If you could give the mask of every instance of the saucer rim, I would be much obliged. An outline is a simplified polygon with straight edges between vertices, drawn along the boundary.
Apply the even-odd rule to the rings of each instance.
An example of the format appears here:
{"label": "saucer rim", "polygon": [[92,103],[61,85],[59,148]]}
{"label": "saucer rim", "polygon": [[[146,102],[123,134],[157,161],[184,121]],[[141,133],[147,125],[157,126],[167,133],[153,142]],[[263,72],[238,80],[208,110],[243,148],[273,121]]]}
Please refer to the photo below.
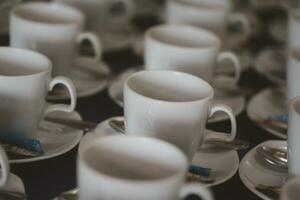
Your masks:
{"label": "saucer rim", "polygon": [[282,144],[279,146],[287,146],[286,141],[284,140],[267,140],[255,146],[249,151],[246,154],[241,161],[239,167],[238,173],[241,181],[247,189],[251,191],[252,193],[261,198],[264,200],[275,200],[271,198],[256,190],[253,186],[245,177],[245,170],[243,169],[246,164],[247,161],[248,163],[249,158],[251,158],[254,154],[257,147],[267,144],[272,143],[278,143]]}
{"label": "saucer rim", "polygon": [[[236,150],[230,150],[226,152],[230,152],[235,158],[235,160],[233,163],[234,166],[228,175],[222,179],[218,180],[215,180],[215,182],[210,184],[204,184],[204,186],[209,187],[210,187],[222,184],[226,182],[232,178],[237,172],[239,168],[240,160],[238,153]],[[115,117],[110,117],[104,120],[98,124],[96,128],[92,131],[88,132],[87,134],[83,136],[82,140],[80,142],[78,149],[78,156],[80,156],[80,155],[84,148],[83,143],[85,143],[88,137],[92,137],[88,135],[90,135],[94,134],[96,137],[95,132],[97,132],[98,127],[100,127],[109,120],[113,119],[120,120],[124,119],[124,117],[122,116],[113,116]],[[208,131],[213,133],[211,134],[220,134],[219,132],[212,130],[206,129]],[[98,138],[107,135],[102,133],[100,134],[95,138]],[[115,133],[121,133],[119,132],[115,131],[117,132]],[[99,133],[99,130],[98,131]]]}
{"label": "saucer rim", "polygon": [[258,98],[262,96],[265,93],[271,90],[273,88],[268,87],[266,88],[265,88],[256,93],[249,101],[246,110],[246,112],[250,120],[258,127],[264,130],[268,133],[279,138],[280,139],[287,139],[287,134],[284,134],[277,131],[273,129],[263,125],[256,122],[255,117],[253,113],[251,108],[255,107],[254,105],[254,101]]}
{"label": "saucer rim", "polygon": [[[96,87],[90,87],[86,90],[81,92],[78,92],[76,89],[77,93],[77,98],[83,98],[95,95],[105,90],[109,84],[109,80],[101,80],[101,83],[100,82],[100,79],[99,81],[100,84],[96,85],[98,86]],[[48,93],[47,98],[47,100],[53,101],[62,100],[69,100],[70,98],[69,94],[59,95],[49,95]],[[111,72],[109,66],[106,62],[101,61],[101,62],[98,63],[98,65],[101,65],[101,68],[105,68],[105,70],[108,70],[108,75],[112,73]],[[83,58],[85,58],[85,56],[80,56]],[[71,70],[75,70],[74,68]]]}
{"label": "saucer rim", "polygon": [[[81,140],[84,134],[82,130],[76,130],[77,134],[77,136],[75,139],[75,135],[74,135],[74,139],[70,145],[66,148],[58,152],[48,155],[44,155],[31,158],[13,159],[9,159],[9,163],[12,164],[17,164],[34,162],[39,161],[50,159],[64,154],[68,152],[74,148]],[[80,114],[76,111],[74,111],[69,114],[71,114],[79,120],[82,120],[82,118]],[[50,132],[49,134],[51,134]],[[72,133],[74,134],[76,133]]]}

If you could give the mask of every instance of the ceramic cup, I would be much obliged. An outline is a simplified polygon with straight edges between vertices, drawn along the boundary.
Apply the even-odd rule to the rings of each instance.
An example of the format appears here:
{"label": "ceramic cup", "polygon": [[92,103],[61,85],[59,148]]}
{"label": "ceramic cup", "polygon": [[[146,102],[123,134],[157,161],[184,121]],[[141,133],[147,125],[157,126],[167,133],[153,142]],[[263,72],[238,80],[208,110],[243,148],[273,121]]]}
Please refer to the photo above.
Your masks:
{"label": "ceramic cup", "polygon": [[135,13],[135,8],[132,0],[54,0],[57,2],[74,6],[80,10],[85,14],[87,20],[86,27],[87,29],[96,33],[103,39],[104,48],[107,48],[108,42],[108,36],[120,31],[127,31],[131,29],[130,21],[132,17]]}
{"label": "ceramic cup", "polygon": [[286,183],[283,188],[280,198],[280,200],[297,200],[299,199],[300,183],[300,177],[296,177],[298,178],[293,178]]}
{"label": "ceramic cup", "polygon": [[236,55],[230,52],[220,52],[221,42],[219,38],[213,33],[201,28],[184,25],[160,25],[147,30],[145,37],[145,68],[148,70],[172,70],[186,72],[204,79],[211,83],[215,76],[214,74],[215,68],[219,66],[223,61],[228,60],[232,62],[235,70],[235,76],[230,80],[235,83],[239,81],[240,75],[240,63]]}
{"label": "ceramic cup", "polygon": [[300,40],[299,36],[300,28],[300,9],[290,9],[289,13],[288,26],[288,37],[287,46],[290,48],[299,48],[300,46]]}
{"label": "ceramic cup", "polygon": [[289,175],[292,177],[296,176],[300,176],[300,160],[299,156],[300,148],[299,144],[300,138],[299,130],[300,120],[300,97],[297,97],[289,101],[288,128],[288,137],[287,141],[288,145],[288,167]]}
{"label": "ceramic cup", "polygon": [[79,191],[79,200],[93,200],[97,199],[116,200],[176,200],[183,199],[189,195],[194,194],[200,197],[204,200],[212,200],[212,196],[208,189],[199,184],[194,183],[190,184],[185,183],[185,174],[188,169],[188,163],[186,158],[182,152],[174,146],[168,143],[152,138],[148,138],[117,135],[119,136],[105,136],[93,142],[84,148],[78,159],[77,172]]}
{"label": "ceramic cup", "polygon": [[300,82],[299,78],[300,70],[300,48],[296,49],[292,49],[289,54],[287,68],[287,100],[290,100],[298,96],[300,96]]}
{"label": "ceramic cup", "polygon": [[0,187],[2,187],[6,185],[7,184],[10,172],[10,170],[8,158],[5,152],[1,146],[0,147],[0,162],[1,170],[0,183]]}
{"label": "ceramic cup", "polygon": [[10,45],[13,47],[29,49],[45,54],[50,59],[53,64],[53,75],[68,75],[78,55],[77,50],[77,46],[84,40],[88,40],[92,44],[95,54],[94,58],[96,62],[100,61],[102,52],[101,44],[97,36],[91,32],[84,32],[82,31],[85,19],[83,14],[78,10],[69,6],[56,3],[38,2],[31,2],[20,4],[12,10],[10,18]]}
{"label": "ceramic cup", "polygon": [[225,113],[229,116],[231,123],[231,133],[227,136],[228,140],[234,139],[236,135],[236,119],[230,107],[222,104],[213,104],[212,101],[214,93],[213,89],[208,83],[197,77],[185,73],[173,71],[141,71],[132,75],[126,80],[124,88],[124,112],[126,133],[129,135],[134,135],[154,137],[170,142],[180,148],[187,156],[191,160],[197,149],[205,137],[205,127],[208,119],[215,113],[220,111]]}
{"label": "ceramic cup", "polygon": [[[50,60],[41,54],[29,50],[6,47],[0,47],[0,122],[0,133],[20,133],[32,138],[36,137],[36,132],[39,123],[45,114],[54,111],[59,111],[70,112],[74,111],[76,104],[76,91],[72,82],[67,78],[61,76],[51,79],[51,72],[52,66]],[[70,105],[61,104],[47,105],[45,100],[48,91],[52,90],[58,83],[66,86],[69,92],[71,101]]]}
{"label": "ceramic cup", "polygon": [[231,14],[232,6],[230,0],[175,0],[167,0],[166,9],[166,19],[168,23],[174,23],[187,24],[195,26],[202,27],[211,31],[218,35],[223,41],[225,34],[226,27],[230,23],[238,23],[242,25],[243,32],[245,35],[249,35],[251,31],[251,27],[250,22],[246,16],[240,13]]}

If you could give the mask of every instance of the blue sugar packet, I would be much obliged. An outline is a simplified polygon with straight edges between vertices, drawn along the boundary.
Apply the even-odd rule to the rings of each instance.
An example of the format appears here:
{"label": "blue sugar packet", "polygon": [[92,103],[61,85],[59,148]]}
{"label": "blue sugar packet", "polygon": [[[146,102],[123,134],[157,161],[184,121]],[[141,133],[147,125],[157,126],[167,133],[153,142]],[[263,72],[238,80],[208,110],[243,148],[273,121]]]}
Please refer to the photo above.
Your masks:
{"label": "blue sugar packet", "polygon": [[270,116],[269,119],[277,121],[284,123],[286,123],[287,125],[288,121],[288,116],[286,115],[279,115],[275,116]]}
{"label": "blue sugar packet", "polygon": [[24,136],[24,135],[20,133],[15,132],[13,133],[1,133],[0,136],[0,141],[2,144],[20,147],[27,150],[31,151],[37,154],[42,155],[44,152],[41,144],[39,140],[28,138]]}
{"label": "blue sugar packet", "polygon": [[194,165],[190,165],[189,170],[190,173],[199,175],[205,177],[209,177],[211,173],[211,168],[207,168],[199,166]]}

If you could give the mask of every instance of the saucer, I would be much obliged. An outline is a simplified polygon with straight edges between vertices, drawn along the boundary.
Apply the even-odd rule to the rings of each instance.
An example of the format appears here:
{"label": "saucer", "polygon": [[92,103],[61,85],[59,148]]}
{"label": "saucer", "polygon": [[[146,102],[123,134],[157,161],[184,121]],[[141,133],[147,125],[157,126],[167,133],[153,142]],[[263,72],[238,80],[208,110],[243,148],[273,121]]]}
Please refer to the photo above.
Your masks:
{"label": "saucer", "polygon": [[[108,87],[108,93],[110,97],[115,103],[121,107],[123,107],[123,86],[125,82],[126,79],[132,74],[137,71],[142,70],[142,66],[138,66],[129,69],[120,74],[117,78],[110,83]],[[245,106],[245,99],[243,95],[230,95],[232,96],[218,95],[219,94],[223,92],[221,91],[215,90],[215,94],[216,94],[213,100],[213,103],[223,103],[227,105],[232,108],[233,112],[236,116],[242,112]],[[223,113],[216,113],[213,117],[209,119],[210,123],[222,121],[229,119],[228,116]]]}
{"label": "saucer", "polygon": [[287,56],[287,52],[282,48],[267,48],[259,53],[259,54],[255,60],[254,65],[256,71],[260,74],[266,77],[267,79],[276,84],[284,85],[286,82],[286,74]]}
{"label": "saucer", "polygon": [[[23,182],[20,177],[12,173],[11,172],[8,178],[8,181],[5,186],[1,187],[1,190],[3,190],[15,192],[25,193],[25,187]],[[1,196],[0,194],[0,198],[1,200]]]}
{"label": "saucer", "polygon": [[[109,67],[103,62],[99,63],[95,63],[94,59],[87,57],[81,57],[76,60],[77,66],[73,68],[71,72],[69,77],[73,82],[77,91],[77,97],[79,98],[93,95],[105,89],[108,83],[108,77],[110,73]],[[69,99],[69,94],[67,89],[63,88],[57,88],[47,96],[47,100],[62,100]],[[99,73],[99,75],[96,74]]]}
{"label": "saucer", "polygon": [[[237,152],[233,150],[228,151],[224,150],[217,150],[212,148],[208,148],[204,146],[200,148],[193,159],[192,164],[199,165],[203,167],[212,168],[211,177],[216,181],[211,184],[205,184],[208,186],[212,186],[220,184],[225,182],[228,180],[237,172],[239,164],[239,158]],[[83,150],[84,146],[88,145],[92,141],[100,137],[107,135],[124,134],[117,131],[110,127],[108,123],[110,119],[121,120],[125,119],[122,117],[114,117],[106,120],[102,122],[98,125],[96,129],[91,132],[88,132],[82,139],[79,145],[79,156]],[[224,135],[210,130],[206,130],[209,135],[208,138],[224,138]]]}
{"label": "saucer", "polygon": [[239,169],[239,175],[241,180],[248,189],[261,198],[265,200],[275,200],[255,189],[255,185],[262,184],[272,186],[282,186],[287,178],[287,174],[283,172],[275,171],[269,168],[264,166],[257,160],[256,155],[256,148],[264,145],[276,148],[285,149],[286,149],[286,141],[275,140],[271,140],[260,144],[259,145],[255,147],[246,154],[242,160]]}
{"label": "saucer", "polygon": [[[74,148],[78,144],[82,137],[83,131],[76,129],[70,128],[66,126],[53,123],[45,121],[42,121],[39,126],[40,127],[38,131],[36,139],[40,141],[43,147],[44,153],[43,155],[35,157],[29,157],[17,159],[9,159],[10,163],[25,163],[37,161],[52,158],[63,154]],[[57,111],[49,114],[49,116],[81,120],[81,116],[75,111],[71,113],[61,112],[62,111]]]}
{"label": "saucer", "polygon": [[111,52],[116,51],[130,47],[132,45],[133,35],[131,31],[125,31],[119,32],[121,31],[108,31],[110,32],[100,33],[101,36],[100,37],[102,42],[103,48],[105,52]]}
{"label": "saucer", "polygon": [[272,134],[281,138],[286,139],[287,135],[286,131],[284,131],[280,129],[258,123],[256,122],[259,120],[263,120],[268,119],[270,115],[271,116],[286,115],[287,113],[286,109],[285,108],[285,95],[278,92],[273,88],[268,88],[261,91],[254,96],[249,102],[247,108],[247,113],[250,119],[259,126],[261,127],[268,132]]}

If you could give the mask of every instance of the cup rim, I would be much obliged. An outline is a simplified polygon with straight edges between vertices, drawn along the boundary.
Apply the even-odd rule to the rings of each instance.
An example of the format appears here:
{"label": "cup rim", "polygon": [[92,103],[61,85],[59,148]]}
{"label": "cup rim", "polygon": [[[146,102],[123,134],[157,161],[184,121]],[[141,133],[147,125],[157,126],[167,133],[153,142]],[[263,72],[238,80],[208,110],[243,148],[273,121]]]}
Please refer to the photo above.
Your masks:
{"label": "cup rim", "polygon": [[21,54],[25,53],[30,54],[35,57],[38,57],[43,60],[47,63],[47,67],[44,69],[42,69],[37,72],[31,73],[31,74],[13,75],[2,75],[0,72],[0,77],[5,78],[13,78],[28,77],[37,76],[41,74],[51,72],[52,70],[52,64],[51,62],[46,56],[42,54],[31,50],[18,48],[10,47],[0,47],[0,53],[1,55],[1,51],[10,51],[11,54]]}
{"label": "cup rim", "polygon": [[[78,9],[74,7],[56,2],[26,2],[18,5],[13,8],[10,13],[11,17],[16,18],[27,23],[50,26],[64,27],[69,26],[73,26],[79,24],[84,23],[85,19],[85,17],[83,13]],[[61,9],[68,10],[78,16],[78,19],[74,19],[70,20],[67,22],[60,23],[46,22],[47,21],[43,22],[38,20],[28,19],[30,18],[19,16],[21,15],[17,13],[22,9],[29,6],[38,6],[53,7],[57,7]]]}
{"label": "cup rim", "polygon": [[[135,73],[128,77],[125,82],[124,89],[129,91],[142,98],[146,100],[148,100],[161,103],[166,103],[175,105],[179,105],[189,103],[193,103],[205,101],[213,98],[214,94],[214,91],[211,85],[202,79],[196,76],[186,73],[178,71],[166,70],[144,70]],[[189,77],[191,79],[197,80],[196,79],[204,85],[209,89],[209,95],[208,95],[205,97],[194,100],[180,101],[171,101],[159,99],[157,99],[138,93],[136,90],[129,86],[128,82],[133,78],[133,77],[138,76],[141,74],[150,73],[168,73],[173,75],[177,75]]]}
{"label": "cup rim", "polygon": [[229,8],[233,7],[232,6],[230,2],[227,2],[225,6],[225,4],[223,5],[205,5],[207,4],[200,2],[202,3],[194,3],[190,1],[180,0],[169,0],[168,3],[174,3],[178,5],[186,7],[191,9],[204,10],[212,10],[216,11],[223,10]]}
{"label": "cup rim", "polygon": [[[116,181],[125,183],[138,184],[150,184],[163,182],[173,180],[177,178],[179,174],[184,173],[188,170],[188,162],[187,158],[181,150],[180,150],[174,145],[165,141],[154,138],[143,136],[136,136],[128,135],[124,136],[120,135],[109,135],[111,136],[106,136],[101,138],[98,140],[92,142],[91,144],[84,148],[82,152],[78,158],[78,164],[79,162],[83,165],[91,172],[96,175],[104,178],[111,181]],[[108,140],[112,138],[121,138],[119,137],[123,137],[127,139],[133,139],[141,141],[146,141],[155,142],[156,144],[163,145],[168,148],[175,152],[176,152],[177,155],[181,157],[182,161],[185,162],[185,167],[167,176],[159,178],[151,179],[147,179],[143,180],[137,179],[122,178],[104,173],[99,170],[94,169],[93,167],[88,164],[85,158],[85,153],[88,149],[104,140]]]}
{"label": "cup rim", "polygon": [[[162,25],[158,25],[151,28],[146,31],[145,36],[146,40],[151,40],[151,42],[154,42],[159,44],[165,46],[177,49],[183,50],[204,50],[210,48],[221,47],[221,41],[219,37],[214,33],[210,31],[200,27],[190,26],[192,25],[176,24],[160,24]],[[173,28],[187,30],[191,30],[200,33],[200,32],[209,36],[213,38],[212,40],[215,40],[214,44],[210,44],[201,46],[200,45],[194,46],[188,46],[178,45],[171,43],[165,42],[161,40],[159,40],[153,37],[153,33],[159,30],[163,29],[164,28]]]}
{"label": "cup rim", "polygon": [[300,177],[293,177],[292,179],[287,182],[283,188],[283,190],[281,194],[281,198],[286,197],[287,197],[288,192],[287,191],[291,186],[297,183],[300,185]]}

